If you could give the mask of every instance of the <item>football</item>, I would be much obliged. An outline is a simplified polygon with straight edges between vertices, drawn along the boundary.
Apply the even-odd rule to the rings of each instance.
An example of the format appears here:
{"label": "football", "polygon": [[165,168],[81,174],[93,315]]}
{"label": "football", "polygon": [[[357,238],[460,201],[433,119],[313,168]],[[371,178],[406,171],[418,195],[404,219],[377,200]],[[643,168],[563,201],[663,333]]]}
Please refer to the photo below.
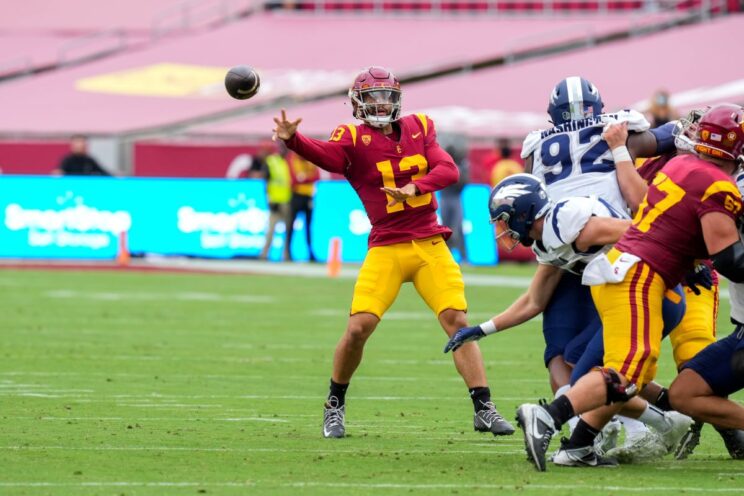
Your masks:
{"label": "football", "polygon": [[260,85],[260,79],[258,73],[251,67],[244,65],[240,65],[232,68],[228,71],[225,77],[225,86],[227,91],[230,96],[236,99],[243,100],[251,98],[258,92]]}

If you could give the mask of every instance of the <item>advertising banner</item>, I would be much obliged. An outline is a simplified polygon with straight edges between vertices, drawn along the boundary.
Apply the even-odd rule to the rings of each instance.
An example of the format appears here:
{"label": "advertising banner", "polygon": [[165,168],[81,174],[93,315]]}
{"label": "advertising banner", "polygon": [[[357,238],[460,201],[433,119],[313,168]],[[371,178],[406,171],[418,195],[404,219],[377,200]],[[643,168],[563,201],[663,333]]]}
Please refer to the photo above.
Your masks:
{"label": "advertising banner", "polygon": [[[128,250],[135,255],[189,256],[211,258],[254,258],[259,256],[265,242],[269,216],[264,182],[259,180],[109,178],[101,177],[78,177],[0,176],[0,257],[27,258],[114,259],[119,251],[120,237],[124,232]],[[317,184],[311,230],[313,252],[319,261],[326,261],[331,239],[340,238],[343,261],[356,262],[363,260],[371,227],[362,205],[353,189],[344,181],[322,181]],[[487,209],[488,188],[483,185],[468,185],[462,195],[465,219],[463,224],[468,262],[475,264],[492,264],[496,262],[496,251]],[[303,261],[309,258],[304,214],[295,219],[291,251],[294,260]],[[281,221],[277,226],[268,259],[280,260],[283,250],[286,227]]]}

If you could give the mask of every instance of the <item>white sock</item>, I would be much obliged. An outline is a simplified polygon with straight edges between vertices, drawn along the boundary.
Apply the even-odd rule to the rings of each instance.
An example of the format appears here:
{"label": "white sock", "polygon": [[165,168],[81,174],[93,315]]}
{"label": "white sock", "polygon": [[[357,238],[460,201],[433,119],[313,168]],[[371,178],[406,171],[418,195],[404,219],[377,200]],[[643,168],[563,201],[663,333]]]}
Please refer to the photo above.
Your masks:
{"label": "white sock", "polygon": [[565,385],[560,387],[556,390],[554,397],[554,399],[566,394],[571,387],[570,383]]}
{"label": "white sock", "polygon": [[660,433],[664,434],[670,430],[670,425],[668,424],[663,411],[647,403],[647,406],[643,413],[639,416],[638,420],[655,429]]}
{"label": "white sock", "polygon": [[648,431],[648,427],[643,423],[639,420],[623,416],[619,416],[620,421],[621,421],[626,432],[626,436],[633,436],[644,433]]}
{"label": "white sock", "polygon": [[569,419],[567,422],[569,428],[569,432],[572,434],[580,418],[578,415]]}

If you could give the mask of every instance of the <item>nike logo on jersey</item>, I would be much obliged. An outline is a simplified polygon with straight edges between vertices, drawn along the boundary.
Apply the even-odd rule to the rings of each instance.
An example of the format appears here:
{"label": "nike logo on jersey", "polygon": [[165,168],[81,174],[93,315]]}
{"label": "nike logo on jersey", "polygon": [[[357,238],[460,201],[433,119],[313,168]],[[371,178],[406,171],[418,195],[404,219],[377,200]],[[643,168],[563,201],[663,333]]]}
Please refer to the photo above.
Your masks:
{"label": "nike logo on jersey", "polygon": [[437,241],[432,241],[432,245],[436,245],[442,242],[441,240]]}
{"label": "nike logo on jersey", "polygon": [[421,132],[419,132],[412,135],[413,140],[414,139],[418,138],[421,134]]}

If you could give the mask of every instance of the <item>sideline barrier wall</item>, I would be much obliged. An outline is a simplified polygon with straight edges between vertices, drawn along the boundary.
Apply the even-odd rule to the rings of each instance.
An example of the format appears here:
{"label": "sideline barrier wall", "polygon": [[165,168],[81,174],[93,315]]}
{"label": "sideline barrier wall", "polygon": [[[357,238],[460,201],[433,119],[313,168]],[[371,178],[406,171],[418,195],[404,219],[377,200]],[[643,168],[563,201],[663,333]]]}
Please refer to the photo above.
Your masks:
{"label": "sideline barrier wall", "polygon": [[[116,259],[120,233],[126,230],[130,252],[135,256],[146,254],[216,258],[256,257],[263,247],[268,216],[264,182],[259,180],[107,178],[99,177],[74,177],[0,176],[0,256],[13,258]],[[330,238],[342,238],[344,262],[361,262],[366,251],[370,224],[355,191],[344,181],[322,181],[317,184],[312,228],[314,253],[321,262],[327,258]],[[489,190],[486,185],[467,185],[462,196],[465,218],[463,225],[469,262],[475,264],[496,264],[496,249],[486,207]],[[296,219],[291,252],[295,260],[307,260],[304,215]],[[280,259],[284,240],[284,225],[279,223],[269,259]]]}

